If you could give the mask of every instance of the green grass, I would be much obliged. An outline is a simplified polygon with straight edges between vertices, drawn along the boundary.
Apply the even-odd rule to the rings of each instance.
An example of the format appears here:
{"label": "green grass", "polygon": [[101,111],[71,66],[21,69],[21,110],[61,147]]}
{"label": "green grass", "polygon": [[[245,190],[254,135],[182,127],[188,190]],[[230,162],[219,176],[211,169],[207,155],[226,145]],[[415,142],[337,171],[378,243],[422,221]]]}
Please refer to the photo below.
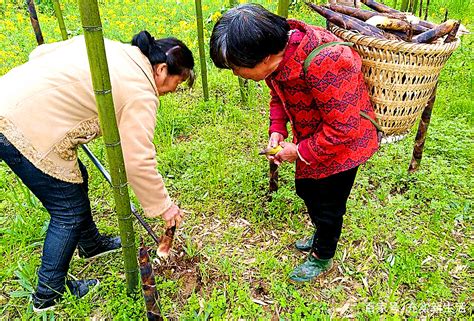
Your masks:
{"label": "green grass", "polygon": [[[473,90],[472,81],[474,36],[464,36],[462,47],[453,54],[441,76],[437,99],[420,170],[411,176],[407,172],[413,145],[414,131],[402,142],[385,146],[360,170],[350,199],[342,236],[336,256],[339,269],[323,281],[306,284],[288,283],[287,274],[305,257],[292,249],[293,242],[311,231],[304,205],[294,192],[293,165],[285,164],[280,170],[280,190],[268,200],[267,162],[256,154],[266,144],[268,116],[268,90],[263,83],[254,86],[250,106],[241,107],[237,79],[228,71],[217,71],[209,62],[210,100],[203,103],[199,80],[196,89],[162,97],[155,140],[159,168],[174,199],[190,212],[178,233],[173,259],[155,266],[162,310],[167,319],[200,320],[216,319],[313,320],[334,318],[381,319],[398,319],[431,317],[465,319],[472,313],[473,281],[472,203],[473,178]],[[55,312],[34,316],[28,297],[35,285],[48,215],[34,198],[2,162],[0,166],[0,279],[0,319],[95,319],[145,319],[143,300],[140,293],[127,297],[120,254],[113,254],[88,263],[78,258],[73,259],[70,272],[76,278],[96,277],[101,280],[101,291],[79,301],[67,295]],[[106,34],[109,38],[125,41],[144,27],[157,36],[174,35],[180,37],[197,53],[192,1],[165,1],[156,2],[103,1],[102,17]],[[0,14],[0,74],[25,61],[36,43],[25,10],[9,4]],[[90,194],[95,217],[101,231],[117,235],[118,229],[110,188],[90,162],[85,161],[91,177]],[[41,25],[47,42],[60,41],[60,32],[46,0],[39,5]],[[453,0],[442,4],[472,30],[472,5]],[[75,1],[66,1],[65,22],[72,35],[81,31]],[[212,20],[221,9],[220,1],[204,1],[207,37],[212,27]],[[322,22],[297,4],[291,15],[318,24]],[[434,1],[432,20],[439,21],[444,14],[439,1]],[[101,160],[105,160],[102,144],[99,140],[91,146]],[[136,230],[152,246],[152,241],[137,223]],[[156,230],[161,231],[162,222],[149,220]],[[275,10],[276,0],[268,6]]]}

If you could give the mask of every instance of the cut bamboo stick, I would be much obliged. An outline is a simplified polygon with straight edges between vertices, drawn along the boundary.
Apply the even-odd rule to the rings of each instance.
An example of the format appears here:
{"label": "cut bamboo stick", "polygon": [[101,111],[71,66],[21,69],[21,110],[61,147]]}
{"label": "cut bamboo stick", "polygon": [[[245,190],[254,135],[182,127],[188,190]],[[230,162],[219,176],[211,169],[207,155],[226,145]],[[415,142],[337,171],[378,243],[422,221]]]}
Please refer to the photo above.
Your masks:
{"label": "cut bamboo stick", "polygon": [[119,133],[117,125],[109,72],[106,55],[101,22],[97,0],[79,0],[79,7],[86,45],[90,68],[93,87],[97,104],[101,130],[106,148],[106,152],[110,170],[120,233],[125,269],[125,273],[128,293],[133,293],[138,285],[138,265],[136,255],[135,237],[131,212],[127,181]]}

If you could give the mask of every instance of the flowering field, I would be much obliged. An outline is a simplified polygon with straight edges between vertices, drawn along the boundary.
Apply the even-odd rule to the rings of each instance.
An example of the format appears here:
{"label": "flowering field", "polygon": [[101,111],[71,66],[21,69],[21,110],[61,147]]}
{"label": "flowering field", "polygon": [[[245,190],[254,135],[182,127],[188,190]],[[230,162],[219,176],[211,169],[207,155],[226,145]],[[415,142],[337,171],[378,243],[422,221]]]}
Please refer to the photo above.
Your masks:
{"label": "flowering field", "polygon": [[[237,79],[228,71],[218,71],[208,58],[210,99],[203,102],[200,79],[192,90],[180,89],[178,93],[161,98],[155,141],[159,170],[163,175],[171,195],[189,213],[179,232],[171,260],[155,265],[162,312],[167,319],[200,320],[216,319],[309,320],[336,318],[378,319],[382,316],[395,319],[432,317],[464,319],[473,313],[473,161],[473,35],[462,38],[462,45],[451,57],[441,76],[437,99],[420,170],[411,176],[407,172],[413,145],[414,131],[403,141],[383,147],[359,172],[350,198],[342,236],[336,254],[337,270],[322,281],[297,285],[288,281],[288,273],[305,257],[293,249],[293,242],[311,232],[304,205],[294,192],[293,166],[285,163],[280,170],[280,190],[268,199],[268,163],[257,153],[267,142],[268,107],[269,93],[264,83],[251,84],[249,104],[241,105]],[[0,165],[0,320],[40,318],[47,319],[145,319],[144,304],[140,293],[127,297],[121,255],[117,253],[88,262],[74,257],[70,271],[72,278],[100,278],[101,288],[91,296],[78,300],[67,294],[54,312],[34,315],[29,297],[34,288],[41,250],[49,216],[39,203],[4,164]],[[100,0],[101,15],[106,37],[128,43],[139,30],[148,29],[155,37],[174,36],[184,41],[194,53],[198,75],[199,69],[194,0],[133,1]],[[0,0],[0,75],[26,61],[36,42],[23,2]],[[118,234],[117,219],[113,211],[113,198],[109,187],[85,156],[80,154],[91,175],[90,194],[94,215],[100,230],[110,234]],[[450,17],[461,19],[468,29],[473,30],[474,5],[464,0],[432,1],[430,19],[439,23],[448,8]],[[36,3],[45,42],[61,41],[61,36],[50,0],[41,0]],[[214,23],[227,8],[223,1],[203,0],[206,42]],[[76,1],[62,1],[64,19],[70,36],[82,33]],[[324,22],[306,9],[300,0],[292,1],[289,16],[322,26]],[[103,144],[99,141],[90,146],[105,163]],[[150,245],[154,243],[137,223],[134,230]],[[256,1],[275,11],[277,0]],[[155,230],[161,231],[162,221],[148,220]]]}

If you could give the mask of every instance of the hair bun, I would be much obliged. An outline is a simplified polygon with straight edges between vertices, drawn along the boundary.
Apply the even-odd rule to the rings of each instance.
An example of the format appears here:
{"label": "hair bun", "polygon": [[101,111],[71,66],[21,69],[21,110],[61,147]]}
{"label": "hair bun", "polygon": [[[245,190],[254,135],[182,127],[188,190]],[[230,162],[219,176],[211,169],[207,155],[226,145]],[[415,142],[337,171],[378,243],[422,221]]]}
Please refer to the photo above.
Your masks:
{"label": "hair bun", "polygon": [[148,57],[155,40],[147,30],[144,30],[139,33],[133,37],[132,41],[132,45],[137,46],[141,51],[143,53]]}

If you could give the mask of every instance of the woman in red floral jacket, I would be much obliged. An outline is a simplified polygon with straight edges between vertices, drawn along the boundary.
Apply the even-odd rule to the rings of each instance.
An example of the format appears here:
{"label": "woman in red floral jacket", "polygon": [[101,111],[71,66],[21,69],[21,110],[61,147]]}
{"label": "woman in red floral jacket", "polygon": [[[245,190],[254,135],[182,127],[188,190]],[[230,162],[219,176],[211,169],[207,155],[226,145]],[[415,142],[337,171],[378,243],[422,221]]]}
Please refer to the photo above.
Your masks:
{"label": "woman in red floral jacket", "polygon": [[[309,281],[330,271],[333,266],[333,258],[340,235],[347,202],[359,165],[365,163],[378,149],[377,131],[369,119],[375,117],[361,71],[361,58],[351,47],[331,43],[342,41],[323,28],[308,25],[300,21],[284,19],[255,4],[246,4],[227,11],[216,24],[211,37],[211,57],[217,67],[231,69],[236,75],[257,81],[264,80],[271,89],[269,147],[282,146],[283,150],[269,158],[277,164],[296,161],[296,192],[304,201],[316,230],[312,238],[295,242],[296,247],[303,251],[310,251],[308,259],[291,273],[290,278],[296,281]],[[293,134],[293,143],[283,141],[288,137],[287,126],[289,121]]]}

